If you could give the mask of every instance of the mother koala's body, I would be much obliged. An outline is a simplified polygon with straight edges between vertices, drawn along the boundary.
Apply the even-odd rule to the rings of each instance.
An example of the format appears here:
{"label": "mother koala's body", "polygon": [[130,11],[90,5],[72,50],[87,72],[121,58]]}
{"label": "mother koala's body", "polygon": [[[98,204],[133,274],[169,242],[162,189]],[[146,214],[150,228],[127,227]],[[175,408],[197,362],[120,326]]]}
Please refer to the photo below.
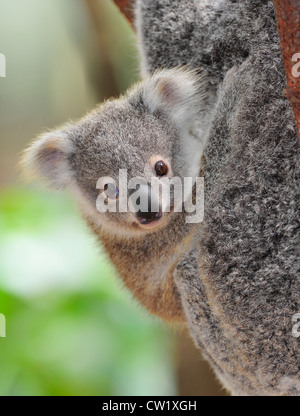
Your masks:
{"label": "mother koala's body", "polygon": [[300,340],[292,335],[292,318],[300,309],[300,153],[293,114],[289,104],[283,93],[285,78],[272,1],[254,0],[233,1],[227,0],[137,0],[137,25],[144,73],[151,73],[157,69],[187,64],[206,69],[208,76],[207,86],[210,114],[208,145],[204,155],[204,173],[206,185],[205,204],[205,219],[195,237],[195,247],[178,266],[176,281],[190,329],[196,343],[204,352],[225,386],[235,394],[278,394],[287,395],[300,394]]}

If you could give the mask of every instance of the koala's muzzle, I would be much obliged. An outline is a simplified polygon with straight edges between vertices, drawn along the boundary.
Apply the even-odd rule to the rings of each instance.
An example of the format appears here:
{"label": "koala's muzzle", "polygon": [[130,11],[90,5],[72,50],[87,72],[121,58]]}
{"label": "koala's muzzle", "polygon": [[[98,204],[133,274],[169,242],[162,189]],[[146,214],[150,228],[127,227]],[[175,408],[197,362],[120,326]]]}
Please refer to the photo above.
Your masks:
{"label": "koala's muzzle", "polygon": [[154,221],[158,221],[162,216],[162,215],[161,211],[155,212],[144,212],[138,211],[136,214],[138,220],[141,224],[146,225]]}
{"label": "koala's muzzle", "polygon": [[[140,224],[145,225],[149,224],[155,221],[158,221],[162,216],[162,212],[159,205],[159,201],[156,195],[151,191],[151,187],[148,185],[139,185],[138,190],[138,197],[130,203],[136,208],[134,209],[136,217]],[[137,190],[130,190],[130,198],[135,196],[134,195]]]}

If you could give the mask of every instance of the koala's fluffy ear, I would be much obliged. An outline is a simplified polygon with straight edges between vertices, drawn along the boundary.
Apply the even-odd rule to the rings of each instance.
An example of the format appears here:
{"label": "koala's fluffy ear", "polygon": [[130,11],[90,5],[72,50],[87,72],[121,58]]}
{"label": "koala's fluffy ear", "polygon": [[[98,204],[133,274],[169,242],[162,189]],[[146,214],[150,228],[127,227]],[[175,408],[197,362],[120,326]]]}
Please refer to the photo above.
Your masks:
{"label": "koala's fluffy ear", "polygon": [[169,69],[156,72],[144,85],[143,94],[144,100],[152,113],[158,110],[163,110],[171,117],[176,125],[181,128],[191,124],[201,109],[199,108],[201,101],[201,76],[194,70],[181,68],[177,69]]}
{"label": "koala's fluffy ear", "polygon": [[37,177],[46,181],[50,185],[57,189],[63,188],[71,183],[73,178],[73,173],[70,164],[70,156],[75,153],[75,146],[66,132],[61,130],[57,130],[43,135],[36,139],[24,153],[21,164],[23,171],[28,178]]}
{"label": "koala's fluffy ear", "polygon": [[194,182],[199,173],[201,157],[203,153],[206,143],[206,128],[204,124],[208,122],[203,118],[205,97],[203,77],[196,71],[183,68],[181,69],[163,70],[156,73],[145,83],[142,94],[144,101],[152,114],[161,109],[167,115],[177,128],[179,132],[179,137],[178,148],[175,152],[175,162],[185,177],[192,177]]}

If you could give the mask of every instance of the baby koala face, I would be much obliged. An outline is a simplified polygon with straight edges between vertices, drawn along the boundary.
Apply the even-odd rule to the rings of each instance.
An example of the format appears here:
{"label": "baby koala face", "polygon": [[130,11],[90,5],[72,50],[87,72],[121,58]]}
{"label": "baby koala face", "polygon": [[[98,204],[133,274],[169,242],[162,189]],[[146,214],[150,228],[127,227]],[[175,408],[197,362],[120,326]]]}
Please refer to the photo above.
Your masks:
{"label": "baby koala face", "polygon": [[[85,217],[94,227],[121,234],[148,232],[166,225],[174,210],[175,202],[175,189],[187,174],[194,178],[199,172],[200,154],[195,158],[196,138],[189,133],[198,111],[197,83],[191,73],[183,70],[170,70],[157,73],[148,80],[140,84],[119,100],[111,100],[98,107],[77,123],[66,125],[60,129],[46,134],[35,141],[25,153],[24,162],[26,166],[56,188],[68,187],[77,200]],[[178,204],[182,202],[181,194]]]}
{"label": "baby koala face", "polygon": [[112,231],[134,232],[149,231],[164,224],[168,213],[159,194],[159,190],[155,190],[152,185],[155,180],[158,184],[162,180],[171,179],[176,168],[173,162],[174,143],[178,140],[178,132],[163,114],[150,114],[142,101],[129,103],[121,99],[108,102],[101,106],[92,113],[77,126],[81,131],[75,133],[73,142],[74,150],[69,166],[74,175],[76,189],[84,212],[89,205],[93,220]]}

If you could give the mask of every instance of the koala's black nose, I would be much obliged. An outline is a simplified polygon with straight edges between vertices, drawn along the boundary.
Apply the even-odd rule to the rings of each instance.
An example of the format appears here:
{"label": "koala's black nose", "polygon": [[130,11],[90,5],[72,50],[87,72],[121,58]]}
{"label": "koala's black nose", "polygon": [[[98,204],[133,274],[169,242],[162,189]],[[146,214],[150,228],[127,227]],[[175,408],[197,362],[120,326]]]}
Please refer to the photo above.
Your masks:
{"label": "koala's black nose", "polygon": [[[159,206],[159,202],[156,196],[151,191],[151,187],[147,184],[142,184],[137,186],[137,188],[129,191],[130,197],[134,197],[130,202],[133,202],[134,206],[134,210],[136,217],[140,224],[145,225],[149,224],[155,221],[157,221],[162,217],[162,213]],[[139,192],[139,195],[137,199],[133,196],[138,188]]]}
{"label": "koala's black nose", "polygon": [[138,211],[136,214],[137,218],[140,223],[141,224],[145,225],[158,220],[162,217],[162,215],[161,211],[157,212],[151,212],[151,205],[149,211],[150,212],[144,212]]}

